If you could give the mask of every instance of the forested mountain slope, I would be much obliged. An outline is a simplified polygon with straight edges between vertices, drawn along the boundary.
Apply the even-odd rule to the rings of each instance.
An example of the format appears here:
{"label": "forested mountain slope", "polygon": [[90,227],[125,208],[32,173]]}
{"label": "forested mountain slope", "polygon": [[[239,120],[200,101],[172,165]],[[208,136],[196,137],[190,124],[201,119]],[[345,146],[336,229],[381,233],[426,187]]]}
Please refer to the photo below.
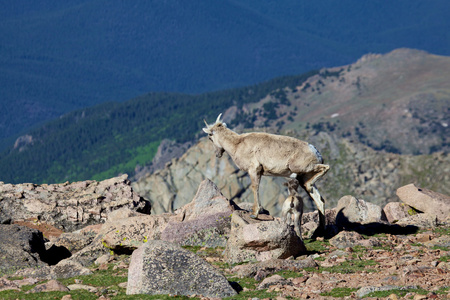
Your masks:
{"label": "forested mountain slope", "polygon": [[384,53],[400,47],[415,48],[442,55],[450,55],[449,18],[450,3],[446,0],[407,0],[386,2],[350,0],[344,3],[332,0],[318,1],[303,1],[289,0],[282,3],[264,0],[237,1],[233,0],[192,2],[176,0],[162,1],[137,0],[132,2],[117,0],[70,0],[57,2],[48,0],[23,0],[19,1],[1,1],[0,9],[0,150],[7,142],[6,138],[16,137],[22,131],[40,122],[52,119],[70,111],[109,101],[125,101],[148,92],[201,93],[251,85],[280,76],[298,74],[320,68],[349,64],[367,52]]}
{"label": "forested mountain slope", "polygon": [[197,140],[202,134],[203,119],[211,122],[223,111],[225,121],[238,132],[252,130],[269,131],[301,137],[305,129],[313,135],[325,132],[364,144],[375,150],[403,154],[428,154],[436,152],[449,152],[450,87],[447,82],[450,75],[450,58],[415,50],[399,49],[385,55],[366,55],[353,64],[301,75],[280,78],[253,86],[197,95],[166,93],[153,93],[121,103],[109,103],[68,114],[22,136],[15,145],[0,155],[0,180],[6,182],[24,182],[45,183],[108,178],[124,172],[132,175],[137,165],[143,166],[151,162],[161,141],[166,138],[180,143]]}

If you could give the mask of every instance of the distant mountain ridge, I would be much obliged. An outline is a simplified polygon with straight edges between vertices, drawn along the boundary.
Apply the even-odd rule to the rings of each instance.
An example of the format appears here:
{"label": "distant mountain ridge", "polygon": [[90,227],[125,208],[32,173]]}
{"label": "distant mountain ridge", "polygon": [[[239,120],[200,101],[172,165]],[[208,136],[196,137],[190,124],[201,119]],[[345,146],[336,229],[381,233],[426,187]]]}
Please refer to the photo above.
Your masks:
{"label": "distant mountain ridge", "polygon": [[257,103],[246,104],[238,117],[245,121],[245,127],[274,127],[281,131],[312,129],[318,132],[323,131],[333,132],[340,136],[350,138],[378,150],[406,154],[428,154],[438,151],[450,152],[450,86],[448,80],[450,76],[450,57],[432,55],[422,51],[407,49],[397,49],[385,55],[373,54],[365,55],[355,63],[350,65],[322,70],[293,89],[280,89]]}
{"label": "distant mountain ridge", "polygon": [[191,2],[176,0],[163,1],[69,0],[64,2],[23,0],[19,2],[3,1],[0,5],[0,150],[5,138],[17,137],[19,133],[41,122],[58,117],[68,112],[108,101],[124,101],[145,93],[159,91],[189,93],[201,93],[251,85],[280,76],[298,74],[320,68],[348,64],[367,52],[385,53],[399,47],[416,48],[443,55],[450,55],[449,19],[447,14],[450,4],[447,0],[427,1],[404,1],[387,2],[350,0],[344,3],[333,1],[301,1],[291,0],[281,3],[270,1],[215,1]]}
{"label": "distant mountain ridge", "polygon": [[[225,121],[238,132],[254,130],[301,136],[307,131],[313,136],[324,132],[369,146],[375,150],[404,154],[427,154],[440,151],[448,153],[450,135],[447,118],[450,114],[450,87],[447,80],[450,76],[450,57],[438,56],[415,50],[399,49],[384,55],[366,55],[353,64],[300,75],[279,78],[257,85],[211,93],[192,95],[168,93],[153,93],[122,103],[110,103],[71,113],[23,136],[7,151],[0,155],[0,181],[16,183],[24,182],[47,183],[93,179],[100,180],[112,177],[120,173],[143,173],[140,167],[147,165],[151,162],[162,140],[167,139],[180,143],[196,141],[202,134],[203,119],[214,120],[221,111]],[[163,157],[170,160],[170,148]]]}

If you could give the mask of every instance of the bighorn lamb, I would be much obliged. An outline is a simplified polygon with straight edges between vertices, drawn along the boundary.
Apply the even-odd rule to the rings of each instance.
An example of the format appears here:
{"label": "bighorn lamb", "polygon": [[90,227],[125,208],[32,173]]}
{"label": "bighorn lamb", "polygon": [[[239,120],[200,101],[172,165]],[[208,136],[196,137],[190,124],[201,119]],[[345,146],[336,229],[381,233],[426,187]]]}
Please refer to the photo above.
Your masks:
{"label": "bighorn lamb", "polygon": [[294,230],[301,240],[302,239],[301,230],[301,224],[303,212],[303,203],[302,199],[298,193],[298,189],[300,185],[299,181],[296,179],[291,179],[291,180],[282,184],[288,187],[289,195],[283,204],[281,213],[282,217],[281,218],[285,223],[290,225],[292,222],[292,215],[294,218]]}
{"label": "bighorn lamb", "polygon": [[314,184],[320,178],[329,170],[329,166],[322,163],[323,159],[321,155],[314,146],[305,142],[291,137],[257,132],[239,134],[227,128],[226,124],[222,122],[220,114],[213,125],[208,125],[205,120],[206,127],[202,130],[208,134],[209,138],[214,144],[216,157],[222,157],[224,150],[229,154],[239,169],[248,172],[251,180],[251,185],[254,196],[253,214],[252,217],[257,218],[259,213],[263,211],[258,192],[260,181],[262,175],[269,176],[289,177],[299,180],[301,187],[311,196],[319,210],[320,224],[321,229],[325,229],[324,206],[324,201],[318,191]]}

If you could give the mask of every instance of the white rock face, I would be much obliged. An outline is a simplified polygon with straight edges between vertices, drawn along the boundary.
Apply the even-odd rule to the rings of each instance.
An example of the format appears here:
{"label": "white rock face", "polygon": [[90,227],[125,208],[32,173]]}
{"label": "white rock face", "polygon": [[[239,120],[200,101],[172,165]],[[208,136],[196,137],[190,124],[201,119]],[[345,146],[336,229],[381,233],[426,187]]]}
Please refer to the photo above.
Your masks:
{"label": "white rock face", "polygon": [[103,223],[111,212],[124,207],[147,214],[150,212],[150,203],[141,198],[131,187],[126,174],[102,181],[86,181],[70,183],[37,185],[29,183],[13,185],[0,182],[0,223],[6,223],[33,218],[37,218],[66,232],[77,230],[91,224]]}

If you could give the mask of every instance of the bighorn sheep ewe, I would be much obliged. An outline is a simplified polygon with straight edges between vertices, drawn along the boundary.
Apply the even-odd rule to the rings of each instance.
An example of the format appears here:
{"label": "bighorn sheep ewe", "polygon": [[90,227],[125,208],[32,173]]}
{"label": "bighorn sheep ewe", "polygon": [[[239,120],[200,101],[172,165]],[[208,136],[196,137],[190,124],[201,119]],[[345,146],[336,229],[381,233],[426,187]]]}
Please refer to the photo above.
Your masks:
{"label": "bighorn sheep ewe", "polygon": [[227,128],[226,124],[222,122],[220,114],[213,125],[208,125],[205,120],[206,127],[202,130],[208,134],[209,138],[214,144],[216,157],[220,158],[225,151],[229,154],[239,169],[248,172],[251,180],[251,185],[254,196],[253,214],[252,217],[256,219],[263,209],[260,201],[258,192],[260,181],[262,175],[271,176],[290,177],[298,180],[303,189],[311,196],[319,210],[320,224],[321,229],[325,229],[324,206],[324,202],[322,198],[314,184],[320,178],[329,170],[329,166],[322,163],[323,159],[321,155],[314,146],[305,142],[291,137],[257,132],[239,134]]}
{"label": "bighorn sheep ewe", "polygon": [[298,189],[300,185],[299,181],[297,179],[293,179],[288,182],[285,182],[283,185],[287,186],[289,191],[289,195],[286,199],[282,207],[281,215],[283,216],[281,218],[285,223],[290,225],[292,220],[292,216],[294,216],[294,230],[301,240],[302,239],[301,230],[301,224],[303,212],[303,203],[302,199],[298,193]]}

